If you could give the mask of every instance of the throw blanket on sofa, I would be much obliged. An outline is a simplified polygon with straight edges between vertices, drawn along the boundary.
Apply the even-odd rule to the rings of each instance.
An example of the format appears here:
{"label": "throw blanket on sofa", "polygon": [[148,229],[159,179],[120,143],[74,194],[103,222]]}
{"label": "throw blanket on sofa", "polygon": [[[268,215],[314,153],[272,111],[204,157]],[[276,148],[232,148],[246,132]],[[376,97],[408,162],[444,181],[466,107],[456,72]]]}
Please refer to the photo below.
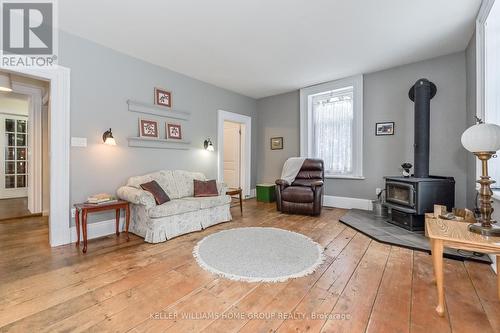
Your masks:
{"label": "throw blanket on sofa", "polygon": [[282,171],[281,178],[282,179],[286,181],[290,184],[294,181],[302,166],[306,158],[302,157],[292,157],[287,160],[284,164]]}

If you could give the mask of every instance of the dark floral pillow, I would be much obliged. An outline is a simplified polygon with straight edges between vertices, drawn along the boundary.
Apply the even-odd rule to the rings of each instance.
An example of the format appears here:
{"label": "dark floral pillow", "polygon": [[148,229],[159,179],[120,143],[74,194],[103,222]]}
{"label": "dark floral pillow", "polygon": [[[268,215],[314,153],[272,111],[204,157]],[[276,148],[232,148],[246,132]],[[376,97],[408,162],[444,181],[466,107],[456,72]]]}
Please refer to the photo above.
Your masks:
{"label": "dark floral pillow", "polygon": [[203,197],[218,196],[218,192],[217,187],[216,180],[210,180],[206,181],[194,180],[194,197]]}
{"label": "dark floral pillow", "polygon": [[146,183],[140,185],[142,189],[151,193],[155,199],[157,205],[160,205],[169,201],[171,201],[169,197],[157,182],[153,180],[153,181]]}

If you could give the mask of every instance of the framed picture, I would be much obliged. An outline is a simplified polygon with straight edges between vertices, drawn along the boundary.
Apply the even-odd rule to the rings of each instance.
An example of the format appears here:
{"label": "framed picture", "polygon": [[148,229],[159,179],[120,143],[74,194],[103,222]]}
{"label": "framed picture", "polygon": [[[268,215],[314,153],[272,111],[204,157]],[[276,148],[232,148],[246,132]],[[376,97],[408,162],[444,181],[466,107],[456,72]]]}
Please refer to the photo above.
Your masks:
{"label": "framed picture", "polygon": [[139,136],[141,137],[150,138],[154,138],[158,139],[159,137],[159,133],[158,122],[153,120],[148,120],[139,118]]}
{"label": "framed picture", "polygon": [[177,124],[171,124],[167,123],[166,126],[167,139],[176,139],[181,140],[182,138],[181,125]]}
{"label": "framed picture", "polygon": [[395,123],[393,122],[383,122],[381,123],[376,123],[376,136],[383,136],[390,135],[394,135],[394,131]]}
{"label": "framed picture", "polygon": [[275,138],[271,138],[270,142],[271,148],[271,150],[279,150],[283,149],[283,137],[273,137]]}
{"label": "framed picture", "polygon": [[155,100],[155,104],[167,107],[172,107],[172,99],[171,92],[159,88],[155,88],[154,90]]}

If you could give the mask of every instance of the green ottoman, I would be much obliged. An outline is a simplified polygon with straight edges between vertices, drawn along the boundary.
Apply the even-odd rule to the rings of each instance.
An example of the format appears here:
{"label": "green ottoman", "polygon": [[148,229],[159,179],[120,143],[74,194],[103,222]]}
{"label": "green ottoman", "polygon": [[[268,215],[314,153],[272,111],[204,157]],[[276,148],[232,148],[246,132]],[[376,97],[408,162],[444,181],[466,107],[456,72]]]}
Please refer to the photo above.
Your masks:
{"label": "green ottoman", "polygon": [[275,197],[275,184],[256,184],[257,201],[266,202],[273,202],[276,200]]}

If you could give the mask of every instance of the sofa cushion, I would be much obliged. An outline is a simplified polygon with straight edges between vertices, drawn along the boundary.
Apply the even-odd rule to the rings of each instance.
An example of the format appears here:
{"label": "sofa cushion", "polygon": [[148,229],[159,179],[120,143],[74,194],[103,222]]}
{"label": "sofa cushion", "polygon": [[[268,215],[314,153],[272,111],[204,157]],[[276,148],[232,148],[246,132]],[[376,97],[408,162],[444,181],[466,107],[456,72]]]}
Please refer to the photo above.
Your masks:
{"label": "sofa cushion", "polygon": [[194,197],[208,197],[217,196],[219,195],[217,187],[216,180],[209,180],[205,181],[197,180],[196,179],[192,182],[194,182]]}
{"label": "sofa cushion", "polygon": [[169,201],[171,201],[169,197],[158,183],[154,180],[152,181],[147,183],[141,184],[141,188],[146,191],[152,194],[155,199],[156,205],[160,205]]}
{"label": "sofa cushion", "polygon": [[169,197],[171,199],[176,199],[180,198],[179,194],[177,190],[176,182],[174,180],[173,171],[166,170],[159,171],[144,175],[131,177],[128,179],[127,186],[133,187],[138,189],[142,189],[140,185],[155,180]]}
{"label": "sofa cushion", "polygon": [[155,178],[155,179],[171,199],[176,199],[180,198],[174,179],[173,172],[169,170],[163,170],[158,172],[158,178]]}
{"label": "sofa cushion", "polygon": [[172,171],[173,179],[175,183],[177,190],[179,198],[189,197],[193,197],[194,193],[194,187],[193,183],[194,179],[201,180],[206,180],[205,176],[201,173],[196,172],[192,172],[181,170]]}
{"label": "sofa cushion", "polygon": [[201,203],[196,201],[191,201],[179,199],[175,199],[158,206],[153,207],[148,210],[148,214],[150,218],[160,218],[189,212],[196,211],[201,209]]}
{"label": "sofa cushion", "polygon": [[309,203],[313,202],[314,198],[314,193],[310,187],[296,186],[289,186],[284,189],[281,194],[282,198],[284,201],[300,203]]}
{"label": "sofa cushion", "polygon": [[201,209],[214,208],[212,207],[222,206],[230,203],[232,198],[228,195],[220,195],[222,196],[202,197],[187,197],[180,199],[184,201],[197,202],[201,207]]}

